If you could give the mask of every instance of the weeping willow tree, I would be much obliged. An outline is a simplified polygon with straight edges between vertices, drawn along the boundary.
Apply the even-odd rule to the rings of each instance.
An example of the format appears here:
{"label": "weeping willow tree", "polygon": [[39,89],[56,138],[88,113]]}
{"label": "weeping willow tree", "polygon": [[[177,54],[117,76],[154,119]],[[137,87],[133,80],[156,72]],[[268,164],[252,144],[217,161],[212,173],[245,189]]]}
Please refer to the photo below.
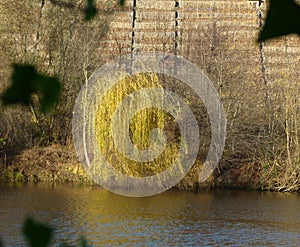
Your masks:
{"label": "weeping willow tree", "polygon": [[[116,113],[116,109],[124,99],[134,92],[145,88],[164,88],[157,74],[151,73],[147,74],[141,73],[130,77],[126,77],[108,91],[102,99],[96,115],[95,127],[98,146],[108,162],[113,165],[115,169],[124,174],[137,177],[144,177],[157,174],[168,168],[175,160],[177,156],[179,145],[179,139],[172,134],[173,130],[178,131],[178,127],[173,118],[170,114],[163,110],[158,108],[152,107],[141,110],[131,119],[129,127],[129,132],[132,143],[140,150],[147,150],[151,144],[151,131],[156,128],[163,130],[166,134],[166,139],[167,143],[163,152],[158,157],[151,161],[147,162],[140,162],[127,158],[123,153],[119,151],[112,136],[113,134],[112,119],[114,114],[120,114],[114,118],[122,119],[121,112]],[[126,133],[127,126],[124,120],[123,127]],[[163,101],[164,98],[162,94],[160,99],[154,99]]]}

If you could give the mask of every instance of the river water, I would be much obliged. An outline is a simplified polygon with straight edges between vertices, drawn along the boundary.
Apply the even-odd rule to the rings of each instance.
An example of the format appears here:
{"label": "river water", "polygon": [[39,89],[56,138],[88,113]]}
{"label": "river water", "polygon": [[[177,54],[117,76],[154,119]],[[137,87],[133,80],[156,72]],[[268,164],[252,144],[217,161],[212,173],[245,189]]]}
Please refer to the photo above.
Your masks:
{"label": "river water", "polygon": [[116,195],[97,187],[62,185],[0,185],[0,235],[5,246],[24,246],[25,242],[21,234],[21,225],[25,217],[29,215],[40,221],[55,227],[55,237],[51,246],[59,246],[58,243],[75,244],[80,236],[85,235],[92,246],[300,246],[300,195],[279,193],[219,190],[207,192],[187,192],[169,191],[152,197],[142,198],[129,198]]}

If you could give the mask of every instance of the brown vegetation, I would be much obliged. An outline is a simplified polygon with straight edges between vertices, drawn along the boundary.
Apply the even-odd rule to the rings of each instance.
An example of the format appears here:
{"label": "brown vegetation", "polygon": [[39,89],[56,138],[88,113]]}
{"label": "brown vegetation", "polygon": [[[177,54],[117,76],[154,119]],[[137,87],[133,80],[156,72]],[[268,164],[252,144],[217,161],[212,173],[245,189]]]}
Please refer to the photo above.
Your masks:
{"label": "brown vegetation", "polygon": [[4,170],[2,172],[2,177],[6,180],[10,181],[35,182],[43,181],[46,182],[59,182],[93,183],[84,171],[81,165],[78,161],[74,150],[72,146],[51,145],[47,147],[35,147],[29,150],[24,151],[15,157],[12,164]]}
{"label": "brown vegetation", "polygon": [[21,3],[14,1],[10,3],[0,3],[3,10],[0,26],[2,31],[0,52],[1,56],[1,76],[4,83],[1,85],[0,92],[8,86],[10,77],[12,63],[29,63],[35,65],[41,72],[58,77],[62,83],[63,89],[60,104],[56,106],[54,111],[46,115],[39,112],[39,95],[33,95],[30,108],[15,106],[0,111],[0,122],[1,128],[0,133],[2,149],[2,153],[8,158],[23,150],[37,146],[46,146],[54,143],[64,145],[71,143],[71,125],[72,113],[75,99],[82,85],[102,61],[101,52],[99,45],[100,40],[104,37],[108,28],[108,18],[110,10],[97,17],[95,22],[89,23],[84,22],[81,7],[84,1],[76,2],[75,7],[71,9],[58,5],[53,5],[48,2],[42,7],[38,1],[26,1]]}
{"label": "brown vegetation", "polygon": [[[63,92],[60,103],[51,114],[44,115],[38,111],[38,96],[33,96],[30,108],[16,106],[0,110],[0,164],[4,166],[13,165],[6,172],[13,172],[13,178],[18,174],[29,180],[56,180],[60,181],[77,180],[64,165],[77,163],[72,150],[63,146],[71,145],[71,124],[74,102],[78,92],[89,76],[109,56],[118,55],[139,50],[160,50],[178,53],[191,60],[206,72],[215,84],[223,103],[227,117],[227,137],[225,151],[219,166],[211,180],[203,184],[198,184],[198,174],[205,156],[209,139],[209,123],[207,115],[201,104],[192,95],[193,110],[200,125],[201,135],[206,138],[196,163],[188,175],[178,184],[179,188],[189,189],[193,188],[219,186],[252,188],[282,191],[300,191],[300,106],[299,97],[300,76],[299,69],[300,65],[299,44],[299,38],[294,36],[260,45],[255,44],[256,31],[261,21],[257,17],[261,10],[254,6],[248,9],[239,1],[220,1],[220,5],[213,5],[206,1],[194,11],[189,5],[181,6],[179,17],[175,15],[174,1],[165,1],[159,14],[154,14],[156,4],[147,15],[140,4],[136,28],[132,30],[130,13],[125,11],[114,14],[120,18],[112,21],[112,25],[118,23],[109,32],[107,39],[102,39],[108,30],[110,11],[98,17],[94,22],[84,24],[79,5],[73,10],[49,4],[42,7],[36,2],[27,0],[22,4],[17,1],[1,4],[1,27],[0,69],[3,85],[0,89],[0,93],[8,84],[11,71],[10,64],[15,62],[32,63],[45,73],[58,76],[63,84]],[[185,97],[189,94],[187,89],[178,82],[169,79],[164,86],[183,93]],[[221,11],[221,5],[230,8],[217,18],[214,11]],[[171,25],[157,25],[171,17]],[[147,25],[142,26],[141,17],[147,20]],[[135,38],[132,43],[132,31],[135,31]],[[46,176],[42,170],[50,171]],[[36,178],[35,174],[43,174]],[[166,11],[172,14],[165,15]],[[233,13],[240,14],[234,17]]]}

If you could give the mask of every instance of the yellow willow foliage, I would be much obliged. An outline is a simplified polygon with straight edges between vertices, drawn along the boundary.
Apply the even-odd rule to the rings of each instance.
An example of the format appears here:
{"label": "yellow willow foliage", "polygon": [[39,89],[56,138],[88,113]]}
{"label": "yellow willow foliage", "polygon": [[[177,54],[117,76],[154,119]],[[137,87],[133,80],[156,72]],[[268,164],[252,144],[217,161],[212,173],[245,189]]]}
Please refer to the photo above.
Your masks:
{"label": "yellow willow foliage", "polygon": [[[95,122],[97,144],[101,151],[105,156],[107,161],[118,171],[130,176],[138,177],[142,177],[154,175],[160,173],[166,169],[176,160],[178,152],[179,145],[178,141],[171,140],[167,138],[167,143],[163,153],[153,160],[149,162],[140,162],[132,160],[124,156],[117,148],[113,140],[112,131],[112,120],[117,108],[124,98],[136,91],[146,88],[162,88],[162,86],[157,75],[153,73],[140,73],[124,79],[120,81],[109,90],[101,100],[101,104],[98,109],[96,115],[96,124]],[[140,111],[131,119],[129,129],[130,137],[133,144],[140,150],[145,150],[149,148],[150,142],[149,136],[151,131],[155,128],[163,129],[164,131],[168,129],[169,123],[175,121],[169,120],[173,117],[162,109],[154,108],[147,108]],[[124,116],[116,116],[121,122]],[[124,120],[123,129],[127,128]],[[155,99],[164,101],[162,94],[161,99]]]}

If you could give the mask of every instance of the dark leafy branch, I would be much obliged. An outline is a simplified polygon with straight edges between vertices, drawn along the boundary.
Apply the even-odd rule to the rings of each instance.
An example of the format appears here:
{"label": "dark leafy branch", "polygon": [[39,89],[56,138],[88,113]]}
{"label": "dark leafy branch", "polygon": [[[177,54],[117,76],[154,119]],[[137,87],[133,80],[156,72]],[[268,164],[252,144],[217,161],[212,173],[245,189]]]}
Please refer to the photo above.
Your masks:
{"label": "dark leafy branch", "polygon": [[39,223],[35,221],[31,218],[27,218],[23,225],[23,227],[22,231],[28,242],[29,246],[34,247],[45,247],[49,245],[52,237],[53,235],[53,229],[50,227],[46,225]]}
{"label": "dark leafy branch", "polygon": [[126,5],[125,4],[125,0],[119,0],[119,4],[122,6]]}
{"label": "dark leafy branch", "polygon": [[300,35],[300,6],[296,4],[295,0],[270,0],[270,5],[265,23],[265,24],[259,35],[258,40],[259,42],[289,34],[296,34]]}
{"label": "dark leafy branch", "polygon": [[88,21],[92,20],[97,14],[97,11],[98,13],[96,6],[95,8],[94,0],[87,0],[87,6],[84,11],[85,15],[85,20]]}
{"label": "dark leafy branch", "polygon": [[[54,234],[54,229],[49,226],[48,225],[37,222],[33,219],[29,217],[24,221],[22,231],[24,236],[25,236],[28,243],[29,247],[46,247],[50,244]],[[88,247],[88,245],[87,240],[82,235],[79,240],[79,246],[82,247]],[[62,242],[61,246],[67,247],[71,246]]]}
{"label": "dark leafy branch", "polygon": [[[36,221],[33,218],[29,217],[24,221],[22,228],[22,232],[27,242],[29,247],[48,247],[51,242],[53,238],[54,234],[54,229],[46,224],[40,223]],[[79,239],[79,247],[87,247],[89,246],[87,241],[85,237],[81,236]],[[59,246],[65,247],[69,247],[71,246],[65,243],[63,243]],[[3,246],[0,238],[0,247],[2,247]]]}
{"label": "dark leafy branch", "polygon": [[25,64],[13,64],[13,72],[11,80],[12,82],[11,86],[5,91],[2,97],[2,103],[5,105],[9,105],[19,103],[26,105],[30,105],[32,94],[38,95],[40,100],[40,107],[42,112],[46,112],[50,110],[58,103],[61,87],[59,80],[57,78],[45,75],[37,71],[34,66]]}
{"label": "dark leafy branch", "polygon": [[[85,16],[85,20],[88,21],[92,20],[96,15],[97,15],[98,11],[95,5],[94,0],[87,0],[87,5],[83,10]],[[59,6],[63,8],[73,9],[77,6],[76,5],[70,2],[55,0],[50,0],[51,3],[55,5]]]}

